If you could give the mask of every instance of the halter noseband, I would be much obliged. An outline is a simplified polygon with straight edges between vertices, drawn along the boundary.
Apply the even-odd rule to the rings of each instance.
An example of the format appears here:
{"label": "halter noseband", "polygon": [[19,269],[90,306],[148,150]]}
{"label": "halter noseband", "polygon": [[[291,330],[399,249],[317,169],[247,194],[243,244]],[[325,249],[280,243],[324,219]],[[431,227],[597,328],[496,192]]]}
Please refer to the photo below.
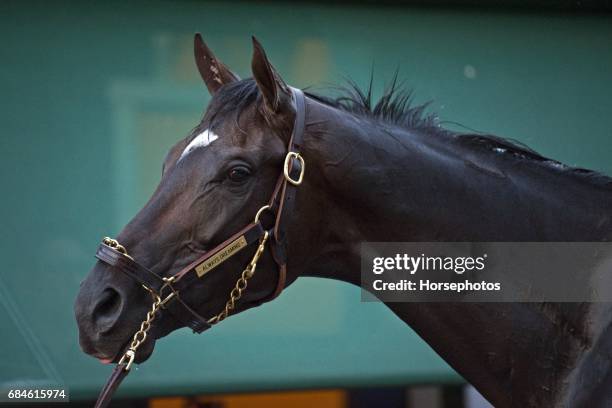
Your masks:
{"label": "halter noseband", "polygon": [[[103,408],[108,405],[113,394],[123,379],[129,372],[138,348],[145,341],[153,320],[162,309],[167,311],[195,332],[199,333],[226,318],[235,308],[236,303],[246,289],[248,280],[254,275],[258,261],[268,243],[274,260],[278,268],[278,277],[275,290],[271,295],[258,301],[258,306],[277,297],[285,287],[287,264],[287,250],[286,227],[294,206],[296,192],[303,179],[306,164],[300,154],[305,126],[305,98],[302,90],[291,88],[295,106],[295,121],[284,164],[269,202],[259,209],[252,222],[220,244],[200,257],[171,277],[161,277],[137,262],[119,242],[108,237],[103,239],[96,252],[96,257],[101,261],[124,273],[136,281],[153,296],[154,300],[150,310],[99,395],[95,408]],[[223,310],[207,320],[181,299],[181,294],[197,280],[243,249],[251,246],[258,242],[257,248],[251,260],[238,279]],[[266,211],[274,216],[274,222],[271,228],[266,229],[260,219]],[[181,313],[182,308],[190,313],[188,319]]]}

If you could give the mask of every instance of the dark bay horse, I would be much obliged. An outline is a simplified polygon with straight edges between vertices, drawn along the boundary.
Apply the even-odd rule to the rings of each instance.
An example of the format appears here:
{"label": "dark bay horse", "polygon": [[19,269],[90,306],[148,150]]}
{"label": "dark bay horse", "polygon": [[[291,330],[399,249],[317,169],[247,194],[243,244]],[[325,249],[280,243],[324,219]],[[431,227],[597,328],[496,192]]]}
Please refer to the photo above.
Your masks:
{"label": "dark bay horse", "polygon": [[[443,129],[419,107],[410,107],[408,94],[392,87],[378,103],[372,106],[369,93],[353,89],[336,100],[307,93],[302,154],[306,164],[304,182],[298,187],[290,224],[287,228],[287,274],[285,287],[301,276],[318,276],[360,284],[360,243],[366,241],[610,241],[612,237],[612,180],[595,172],[569,167],[499,137],[454,133]],[[252,79],[241,80],[213,55],[198,35],[195,42],[197,68],[213,97],[203,118],[191,134],[172,147],[165,160],[160,184],[146,205],[116,238],[133,257],[160,276],[169,277],[249,223],[273,192],[278,173],[282,169],[296,113],[292,92],[269,62],[261,46],[254,40]],[[412,328],[496,407],[612,407],[612,307],[604,303],[391,303],[387,306]],[[82,350],[103,361],[117,361],[151,305],[150,296],[137,282],[99,261],[82,284],[75,306]],[[224,308],[228,295],[253,251],[242,251],[196,281],[181,298],[202,316],[214,316]],[[265,250],[248,288],[232,312],[237,313],[257,305],[275,290],[278,272],[271,253]],[[185,325],[163,312],[136,356],[137,363],[148,359],[156,340]]]}

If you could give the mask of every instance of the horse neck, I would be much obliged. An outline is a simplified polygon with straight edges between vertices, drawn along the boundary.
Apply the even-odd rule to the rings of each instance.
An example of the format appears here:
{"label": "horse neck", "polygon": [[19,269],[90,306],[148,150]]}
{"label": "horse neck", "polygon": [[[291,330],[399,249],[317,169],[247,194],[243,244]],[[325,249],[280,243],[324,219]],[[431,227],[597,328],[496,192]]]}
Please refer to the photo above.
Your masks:
{"label": "horse neck", "polygon": [[[299,275],[318,276],[360,284],[360,243],[366,241],[566,241],[610,239],[610,217],[604,208],[611,208],[610,192],[601,193],[567,179],[568,188],[560,190],[559,178],[546,174],[545,169],[529,169],[512,173],[494,168],[495,160],[483,165],[464,152],[458,152],[449,135],[430,135],[423,131],[408,131],[379,125],[309,100],[309,119],[304,154],[307,159],[307,194],[298,195],[301,224],[297,228],[310,233],[292,237],[293,242],[307,252],[295,267]],[[553,306],[511,303],[501,304],[423,304],[398,303],[387,305],[492,402],[504,406],[521,401],[540,401],[545,407],[554,393],[559,399],[562,375],[547,368],[547,361],[559,360],[557,353],[564,353],[563,369],[573,365],[570,355],[590,340],[588,330],[576,322],[587,312],[578,305],[568,306],[567,310]],[[517,391],[515,376],[526,367],[531,367],[532,383],[520,385],[522,391]],[[565,335],[568,339],[557,349],[551,348],[544,339]],[[572,198],[572,211],[568,211],[566,201]],[[507,359],[510,349],[516,355]]]}
{"label": "horse neck", "polygon": [[[585,177],[555,169],[553,165],[467,147],[459,143],[456,135],[434,128],[408,130],[393,126],[386,126],[309,100],[309,119],[304,149],[308,161],[309,194],[299,202],[308,208],[308,201],[318,201],[311,219],[319,219],[319,247],[326,243],[337,252],[342,245],[358,258],[359,243],[365,241],[489,241],[606,241],[612,239],[612,189],[597,186]],[[312,222],[306,228],[312,230]]]}

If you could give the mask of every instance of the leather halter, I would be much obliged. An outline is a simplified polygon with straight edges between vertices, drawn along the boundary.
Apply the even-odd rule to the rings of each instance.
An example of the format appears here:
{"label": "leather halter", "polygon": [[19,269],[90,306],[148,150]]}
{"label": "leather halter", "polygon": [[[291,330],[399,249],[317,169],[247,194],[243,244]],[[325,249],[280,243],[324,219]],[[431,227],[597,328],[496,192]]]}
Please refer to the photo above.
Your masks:
{"label": "leather halter", "polygon": [[[270,200],[258,212],[253,222],[249,224],[217,246],[204,254],[170,278],[161,277],[129,256],[125,248],[113,239],[105,238],[97,249],[96,256],[99,260],[122,272],[139,283],[157,299],[142,326],[140,333],[146,322],[149,327],[157,312],[167,311],[197,334],[222,320],[221,314],[209,319],[202,316],[181,299],[181,294],[202,276],[239,251],[258,242],[259,246],[253,259],[243,274],[252,266],[251,276],[254,270],[258,259],[267,241],[274,260],[278,267],[278,276],[274,292],[269,296],[259,300],[257,305],[270,301],[277,297],[285,287],[287,268],[287,241],[286,230],[295,202],[296,187],[302,182],[305,168],[304,159],[300,156],[305,126],[305,99],[303,91],[291,87],[295,106],[295,121],[282,172],[279,176]],[[130,370],[135,350],[128,349],[111,374],[100,394],[94,408],[104,408],[110,403],[111,397]],[[265,211],[274,215],[274,224],[267,229],[260,218]],[[181,308],[189,312],[188,319],[181,313]],[[147,337],[145,331],[142,341]]]}

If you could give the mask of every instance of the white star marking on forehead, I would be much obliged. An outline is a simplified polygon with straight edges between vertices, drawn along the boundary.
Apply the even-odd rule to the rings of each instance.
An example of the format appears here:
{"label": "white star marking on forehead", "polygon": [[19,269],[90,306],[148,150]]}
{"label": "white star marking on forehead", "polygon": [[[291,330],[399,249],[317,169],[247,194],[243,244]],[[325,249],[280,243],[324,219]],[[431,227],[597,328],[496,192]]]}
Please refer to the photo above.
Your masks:
{"label": "white star marking on forehead", "polygon": [[188,145],[182,153],[178,161],[182,160],[186,156],[191,152],[197,148],[201,147],[205,147],[217,139],[219,138],[215,133],[207,129],[206,129],[195,137]]}

